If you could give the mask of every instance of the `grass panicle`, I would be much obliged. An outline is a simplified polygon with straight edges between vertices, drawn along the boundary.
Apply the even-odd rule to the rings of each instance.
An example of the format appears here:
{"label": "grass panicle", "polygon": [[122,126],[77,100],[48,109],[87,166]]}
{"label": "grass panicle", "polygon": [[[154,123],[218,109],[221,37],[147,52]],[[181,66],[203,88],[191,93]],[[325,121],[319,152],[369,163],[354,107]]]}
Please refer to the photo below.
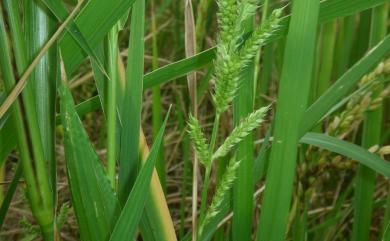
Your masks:
{"label": "grass panicle", "polygon": [[[233,16],[227,16],[224,18],[231,18],[235,19],[232,27],[231,20],[225,22],[225,19],[220,20],[220,36],[217,45],[217,56],[214,64],[215,68],[215,76],[216,82],[213,96],[213,100],[218,113],[222,113],[226,111],[236,94],[240,81],[240,76],[241,72],[254,57],[261,46],[265,45],[279,27],[282,10],[277,8],[266,21],[266,23],[260,25],[246,41],[239,47],[239,38],[236,36],[241,36],[244,31],[242,24],[242,20]],[[226,16],[221,13],[227,10],[221,10],[220,16]],[[237,29],[231,33],[227,31],[233,31],[229,28]],[[245,5],[247,1],[244,1],[239,4]],[[254,7],[250,6],[249,9]]]}

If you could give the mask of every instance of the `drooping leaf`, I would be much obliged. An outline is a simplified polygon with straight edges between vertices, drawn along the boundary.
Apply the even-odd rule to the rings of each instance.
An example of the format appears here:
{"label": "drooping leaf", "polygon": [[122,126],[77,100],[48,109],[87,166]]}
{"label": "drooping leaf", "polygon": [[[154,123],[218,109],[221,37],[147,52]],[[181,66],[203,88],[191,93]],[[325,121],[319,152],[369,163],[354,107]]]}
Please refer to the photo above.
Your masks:
{"label": "drooping leaf", "polygon": [[357,161],[363,165],[368,167],[376,172],[390,178],[390,163],[382,159],[377,155],[359,146],[352,143],[347,142],[334,137],[329,136],[325,134],[315,133],[310,132],[301,138],[300,142],[316,146],[334,152],[352,159]]}

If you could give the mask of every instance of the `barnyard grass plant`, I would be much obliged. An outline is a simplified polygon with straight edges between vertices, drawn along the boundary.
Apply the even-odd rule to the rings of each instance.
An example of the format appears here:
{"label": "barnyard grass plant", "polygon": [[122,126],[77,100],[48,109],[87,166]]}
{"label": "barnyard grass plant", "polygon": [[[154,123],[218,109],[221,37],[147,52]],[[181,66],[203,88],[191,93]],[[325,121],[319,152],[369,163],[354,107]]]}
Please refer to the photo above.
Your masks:
{"label": "barnyard grass plant", "polygon": [[220,241],[231,240],[284,241],[390,240],[390,162],[390,102],[390,64],[389,5],[388,0],[263,0],[146,1],[142,0],[2,0],[0,8],[0,240],[167,241]]}

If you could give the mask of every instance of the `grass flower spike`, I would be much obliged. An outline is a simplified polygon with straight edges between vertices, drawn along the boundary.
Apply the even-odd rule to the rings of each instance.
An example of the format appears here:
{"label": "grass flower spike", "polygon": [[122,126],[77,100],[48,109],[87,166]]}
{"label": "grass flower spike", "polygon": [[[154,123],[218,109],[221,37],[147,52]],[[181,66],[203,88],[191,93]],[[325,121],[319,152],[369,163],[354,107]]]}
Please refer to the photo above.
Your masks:
{"label": "grass flower spike", "polygon": [[201,129],[199,122],[196,118],[191,115],[190,115],[188,124],[189,128],[189,133],[192,140],[194,144],[197,155],[198,156],[201,163],[206,166],[209,166],[210,160],[209,148],[205,137]]}
{"label": "grass flower spike", "polygon": [[270,107],[263,107],[252,113],[242,120],[238,126],[234,128],[230,135],[225,141],[217,150],[213,155],[212,158],[213,160],[224,156],[237,144],[246,136],[252,131],[256,128],[264,121],[264,117],[269,108]]}
{"label": "grass flower spike", "polygon": [[240,161],[236,161],[233,159],[231,159],[221,180],[219,184],[213,197],[212,201],[204,219],[201,224],[199,229],[199,233],[202,233],[204,226],[208,223],[210,219],[217,215],[220,211],[220,209],[223,199],[224,195],[231,189],[234,179],[235,181],[236,175],[236,171],[240,164]]}

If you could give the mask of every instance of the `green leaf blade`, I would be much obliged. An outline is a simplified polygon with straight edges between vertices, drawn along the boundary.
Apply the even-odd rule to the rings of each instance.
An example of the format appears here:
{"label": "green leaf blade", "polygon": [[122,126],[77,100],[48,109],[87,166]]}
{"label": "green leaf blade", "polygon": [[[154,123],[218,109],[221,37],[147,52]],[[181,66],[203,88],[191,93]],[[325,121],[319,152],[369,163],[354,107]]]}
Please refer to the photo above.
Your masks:
{"label": "green leaf blade", "polygon": [[119,204],[118,200],[105,174],[99,159],[91,144],[79,118],[76,112],[71,94],[67,86],[63,85],[60,88],[60,94],[61,116],[65,134],[65,154],[68,176],[72,197],[72,202],[80,228],[80,232],[82,240],[107,240],[114,223],[118,216]]}
{"label": "green leaf blade", "polygon": [[147,198],[150,195],[146,192],[145,192],[150,184],[151,178],[155,164],[157,159],[168,117],[170,110],[168,113],[157,135],[149,155],[137,178],[120,216],[115,226],[112,234],[110,238],[111,241],[132,241],[135,235],[137,226],[141,219]]}

